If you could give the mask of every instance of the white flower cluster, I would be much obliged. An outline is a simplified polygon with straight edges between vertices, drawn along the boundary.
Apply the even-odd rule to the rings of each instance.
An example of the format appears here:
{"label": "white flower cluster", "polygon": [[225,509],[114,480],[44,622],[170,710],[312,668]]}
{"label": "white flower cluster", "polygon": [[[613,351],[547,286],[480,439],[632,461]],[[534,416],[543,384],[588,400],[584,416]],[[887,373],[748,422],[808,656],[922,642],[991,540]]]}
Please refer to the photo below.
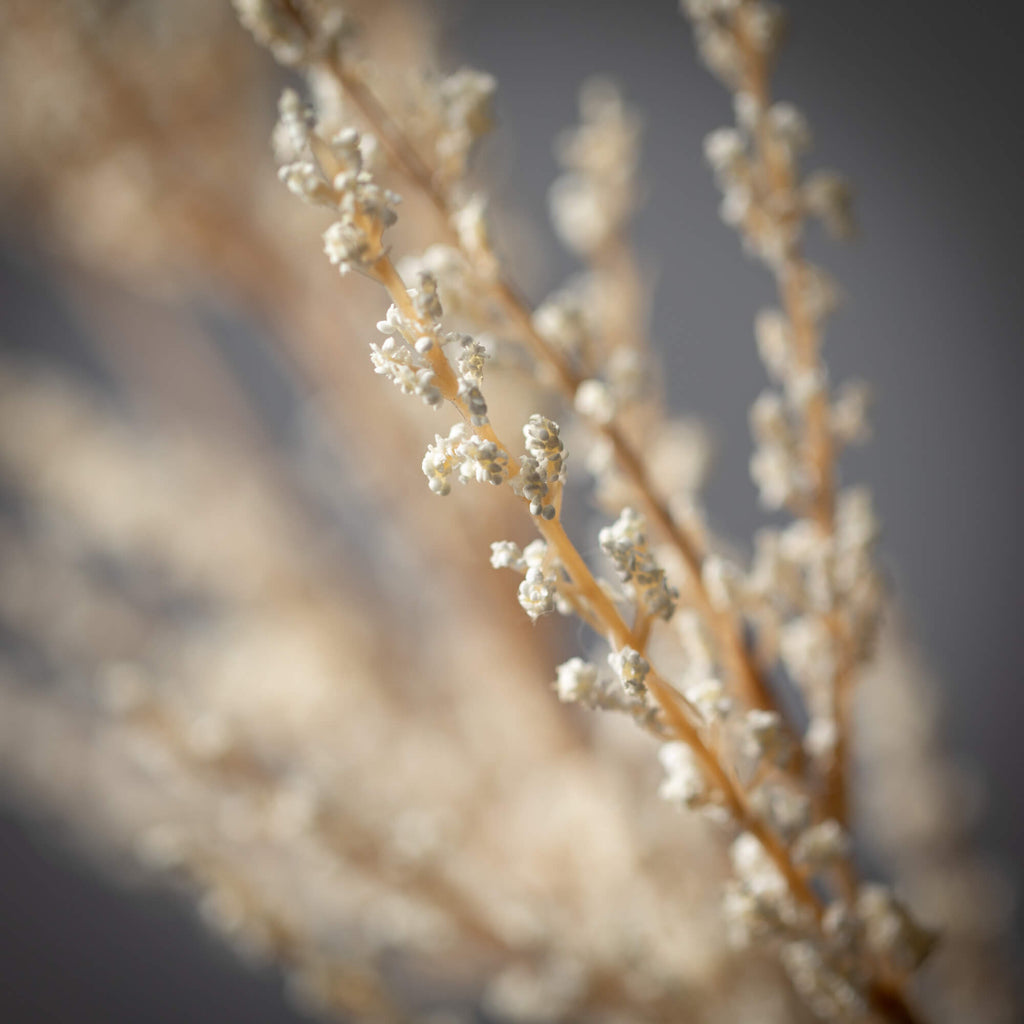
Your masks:
{"label": "white flower cluster", "polygon": [[831,950],[808,940],[798,940],[785,943],[780,950],[780,959],[796,990],[818,1019],[855,1024],[869,1016],[868,1001],[858,986],[852,983],[849,976],[854,972],[852,963],[846,963]]}
{"label": "white flower cluster", "polygon": [[757,817],[768,825],[776,835],[788,843],[792,841],[809,826],[811,818],[811,803],[806,794],[784,782],[764,782],[753,790],[750,796],[750,807]]}
{"label": "white flower cluster", "polygon": [[710,791],[705,777],[690,746],[682,741],[674,741],[661,745],[658,756],[665,775],[658,789],[659,796],[668,802],[677,803],[690,809],[695,809],[706,805],[709,801]]}
{"label": "white flower cluster", "polygon": [[531,514],[550,520],[556,516],[556,510],[551,501],[553,487],[565,483],[565,454],[558,424],[539,414],[532,414],[522,430],[528,453],[520,458],[520,471],[512,480],[517,494],[529,501]]}
{"label": "white flower cluster", "polygon": [[592,255],[606,245],[621,231],[636,205],[635,178],[640,120],[624,103],[616,87],[606,79],[591,79],[581,90],[581,126],[563,135],[558,147],[558,156],[567,173],[555,181],[550,189],[549,202],[553,225],[566,246],[584,256]]}
{"label": "white flower cluster", "polygon": [[401,197],[377,184],[370,167],[377,148],[375,137],[350,128],[343,129],[328,142],[311,125],[311,114],[304,109],[296,92],[288,88],[282,95],[279,105],[279,119],[274,135],[275,149],[280,162],[279,177],[293,193],[308,203],[329,206],[341,216],[324,233],[324,247],[329,259],[343,274],[353,269],[367,269],[385,253],[381,235],[397,218],[396,207]]}
{"label": "white flower cluster", "polygon": [[307,14],[313,15],[302,21],[297,17],[293,6],[283,0],[234,0],[234,6],[240,21],[273,55],[278,62],[286,66],[300,66],[337,45],[347,27],[343,11],[336,4],[320,2],[309,3]]}
{"label": "white flower cluster", "polygon": [[436,382],[436,375],[425,356],[433,346],[433,339],[428,335],[422,334],[416,325],[404,318],[396,306],[392,304],[384,320],[378,322],[377,330],[386,337],[384,343],[371,343],[371,359],[375,372],[387,376],[404,394],[419,395],[427,404],[437,408],[443,400],[443,396]]}
{"label": "white flower cluster", "polygon": [[777,509],[797,502],[810,493],[813,481],[809,480],[802,454],[802,437],[784,403],[782,396],[771,390],[765,390],[756,400],[750,410],[750,423],[756,446],[750,462],[751,476],[758,487],[761,501],[766,508]]}
{"label": "white flower cluster", "polygon": [[720,722],[728,716],[732,709],[732,703],[715,671],[715,661],[699,618],[692,611],[684,611],[674,616],[673,620],[683,660],[676,683],[693,710],[698,713],[705,724]]}
{"label": "white flower cluster", "polygon": [[784,877],[759,840],[752,833],[744,832],[733,842],[730,852],[735,878],[727,888],[724,901],[724,909],[733,942],[742,947],[754,942],[782,938],[794,933],[801,923],[801,914]]}
{"label": "white flower cluster", "polygon": [[[768,508],[796,505],[812,498],[820,482],[809,476],[804,448],[804,426],[809,405],[825,393],[827,382],[822,372],[802,370],[794,354],[792,325],[780,310],[769,309],[760,311],[756,321],[755,332],[759,354],[771,378],[782,385],[782,393],[769,389],[760,395],[751,409],[750,420],[756,446],[751,462],[751,473],[759,488],[762,502]],[[868,436],[867,412],[869,393],[864,383],[852,381],[842,387],[828,409],[829,427],[835,449],[863,442]],[[816,282],[803,289],[815,317],[825,316],[834,303],[834,296],[823,274],[804,274],[803,279]]]}
{"label": "white flower cluster", "polygon": [[841,825],[833,819],[827,819],[812,826],[800,834],[793,845],[793,859],[796,864],[817,871],[829,868],[835,864],[847,854],[849,849],[849,840]]}
{"label": "white flower cluster", "polygon": [[628,506],[622,512],[616,522],[600,531],[599,542],[602,550],[613,563],[621,581],[632,586],[637,600],[647,614],[667,620],[673,616],[679,595],[678,590],[669,585],[665,572],[656,562],[648,547],[645,518]]}
{"label": "white flower cluster", "polygon": [[456,246],[437,243],[418,254],[405,256],[398,262],[398,269],[404,279],[413,280],[425,273],[430,275],[436,283],[438,296],[450,321],[452,317],[463,319],[468,323],[485,323],[492,317],[481,294],[482,290],[479,283],[472,274],[469,262],[463,252]]}
{"label": "white flower cluster", "polygon": [[384,254],[383,231],[397,220],[395,208],[400,199],[396,194],[378,184],[369,170],[365,168],[360,133],[350,128],[344,130],[332,140],[330,149],[340,165],[330,182],[337,196],[337,207],[341,217],[324,232],[324,249],[330,261],[344,274],[354,269],[367,269]]}
{"label": "white flower cluster", "polygon": [[278,106],[278,118],[273,135],[273,147],[279,166],[278,177],[293,194],[310,204],[333,205],[334,193],[312,156],[311,145],[313,111],[305,107],[296,91],[289,88],[282,92]]}
{"label": "white flower cluster", "polygon": [[827,908],[822,921],[822,936],[786,937],[780,948],[781,960],[796,988],[811,1009],[822,1019],[855,1022],[867,1017],[869,1000],[866,991],[871,981],[864,965],[873,961],[890,978],[902,978],[918,967],[935,945],[935,935],[912,920],[901,903],[884,887],[870,884],[861,887],[854,908],[836,901]]}
{"label": "white flower cluster", "polygon": [[557,576],[546,572],[541,566],[531,566],[527,570],[523,580],[518,589],[518,601],[532,621],[555,610],[558,593]]}
{"label": "white flower cluster", "polygon": [[626,646],[618,650],[611,652],[608,656],[608,662],[622,686],[627,695],[634,698],[643,696],[646,691],[646,678],[650,671],[650,665],[640,653],[630,646]]}
{"label": "white flower cluster", "polygon": [[574,408],[577,413],[599,424],[608,424],[613,420],[616,414],[616,403],[613,390],[605,381],[598,379],[588,379],[581,382],[577,387],[574,398]]}
{"label": "white flower cluster", "polygon": [[788,673],[803,694],[811,719],[804,745],[812,756],[827,756],[835,742],[833,688],[840,665],[859,662],[871,651],[880,618],[884,589],[871,557],[878,530],[868,493],[860,488],[841,491],[836,506],[834,534],[827,536],[811,520],[797,520],[781,531],[762,531],[758,536],[754,562],[742,596],[755,615],[762,640],[772,649],[777,650]]}
{"label": "white flower cluster", "polygon": [[[746,831],[733,842],[731,856],[735,877],[726,890],[724,908],[732,940],[742,947],[754,942],[776,942],[782,962],[801,995],[823,1020],[861,1021],[867,1012],[871,975],[866,965],[877,964],[887,978],[902,978],[918,967],[934,946],[934,934],[917,924],[890,891],[879,885],[861,885],[853,907],[839,900],[828,905],[820,923],[794,899],[785,878],[759,839]],[[794,864],[814,874],[828,870],[848,853],[848,838],[836,821],[826,820],[802,829],[792,846]],[[688,760],[673,751],[663,762],[671,773],[677,757],[684,765],[680,781],[664,783],[671,790],[686,794]]]}
{"label": "white flower cluster", "polygon": [[680,0],[680,8],[694,23],[698,52],[705,65],[730,88],[737,91],[743,87],[744,62],[741,43],[737,31],[737,16],[741,9],[744,19],[744,36],[770,62],[782,37],[783,14],[777,5],[759,0]]}
{"label": "white flower cluster", "polygon": [[803,206],[807,213],[819,218],[831,236],[839,240],[847,240],[853,237],[856,232],[856,225],[853,214],[853,198],[849,183],[839,175],[831,171],[817,171],[806,178],[801,187],[800,194]]}
{"label": "white flower cluster", "polygon": [[907,975],[919,966],[937,943],[935,934],[915,921],[903,903],[888,889],[881,885],[869,884],[861,887],[856,904],[856,915],[862,931],[864,944],[873,955],[885,964],[888,971],[897,976]]}
{"label": "white flower cluster", "polygon": [[484,364],[487,354],[483,346],[468,335],[451,336],[453,341],[457,339],[460,349],[456,361],[459,384],[458,394],[468,409],[473,426],[483,426],[488,422],[487,413],[487,405],[481,390]]}
{"label": "white flower cluster", "polygon": [[586,358],[588,343],[592,329],[590,318],[593,305],[589,275],[579,275],[551,294],[535,309],[532,319],[534,328],[547,342],[572,361],[578,363]]}
{"label": "white flower cluster", "polygon": [[492,127],[492,104],[497,85],[492,75],[470,68],[462,68],[440,81],[437,92],[440,111],[441,127],[437,135],[434,146],[439,171],[445,180],[456,181],[464,176],[470,152],[475,142]]}
{"label": "white flower cluster", "polygon": [[499,485],[508,477],[508,454],[494,442],[472,433],[468,424],[461,422],[453,426],[447,438],[436,435],[434,444],[429,447],[423,459],[422,468],[432,491],[443,496],[450,493],[453,474],[461,484],[472,480]]}
{"label": "white flower cluster", "polygon": [[870,427],[867,416],[871,395],[868,385],[864,381],[854,380],[843,384],[836,395],[830,411],[830,429],[837,446],[862,444],[870,436]]}
{"label": "white flower cluster", "polygon": [[474,274],[481,280],[492,281],[497,277],[499,270],[498,262],[493,252],[486,217],[486,198],[479,194],[474,194],[467,199],[462,200],[451,215],[451,223],[457,235],[460,249],[470,263]]}
{"label": "white flower cluster", "polygon": [[558,593],[559,567],[545,541],[538,539],[521,549],[515,543],[508,541],[493,542],[491,546],[491,565],[495,568],[508,568],[524,574],[524,579],[518,590],[518,597],[521,605],[534,622],[541,615],[557,610],[562,614],[570,614],[573,607]]}
{"label": "white flower cluster", "polygon": [[[803,115],[789,103],[776,103],[763,112],[757,109],[752,97],[741,93],[736,100],[737,127],[719,128],[706,137],[704,150],[723,196],[720,211],[723,222],[742,230],[745,246],[773,269],[781,270],[800,239],[806,217],[813,216],[821,220],[828,231],[836,237],[850,238],[855,232],[850,189],[834,172],[820,171],[809,175],[803,183],[789,186],[788,178],[796,178],[795,168],[799,157],[810,145],[811,134]],[[767,147],[772,161],[792,169],[782,187],[768,186],[751,152],[752,140],[755,136]]]}
{"label": "white flower cluster", "polygon": [[578,657],[575,657],[558,666],[555,688],[559,698],[564,703],[577,702],[589,707],[599,706],[599,697],[602,691],[599,682],[599,674],[596,666]]}

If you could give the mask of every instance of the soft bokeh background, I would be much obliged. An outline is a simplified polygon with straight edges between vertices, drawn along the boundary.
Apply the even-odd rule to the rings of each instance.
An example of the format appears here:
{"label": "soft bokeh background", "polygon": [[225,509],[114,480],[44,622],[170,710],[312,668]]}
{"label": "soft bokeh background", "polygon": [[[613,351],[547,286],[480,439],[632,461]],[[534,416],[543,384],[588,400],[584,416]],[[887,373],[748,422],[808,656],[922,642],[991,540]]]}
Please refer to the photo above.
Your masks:
{"label": "soft bokeh background", "polygon": [[[862,237],[848,249],[814,238],[814,252],[843,284],[849,300],[831,327],[826,355],[836,378],[861,375],[876,387],[875,441],[846,463],[847,476],[871,483],[885,527],[884,558],[930,664],[944,685],[951,744],[978,767],[990,794],[983,839],[1010,866],[1024,859],[1021,801],[1024,652],[1019,627],[1024,560],[1019,524],[1024,500],[1020,447],[1024,432],[1020,224],[1024,222],[1016,26],[1010,11],[973,14],[959,5],[822,4],[792,1],[792,32],[777,80],[777,95],[798,103],[816,132],[813,162],[843,170],[856,184]],[[576,89],[587,73],[611,73],[646,116],[645,171],[649,195],[637,236],[658,285],[654,300],[655,333],[671,376],[674,408],[698,413],[715,431],[718,465],[707,496],[713,520],[727,534],[746,538],[760,519],[747,474],[746,410],[763,383],[750,332],[755,309],[771,300],[771,284],[715,215],[717,195],[701,156],[701,138],[730,117],[726,96],[694,60],[688,31],[671,1],[479,2],[443,4],[450,58],[494,71],[499,80],[499,131],[484,149],[497,194],[532,219],[523,236],[543,241],[547,257],[518,267],[531,296],[539,298],[573,267],[543,223],[545,189],[557,172],[550,141],[576,117]],[[188,908],[162,893],[117,890],[90,867],[67,857],[54,829],[7,810],[0,822],[0,1017],[13,1021],[294,1020],[273,977],[252,974],[207,936]],[[46,281],[45,262],[9,239],[0,267],[4,343],[61,353],[75,352],[74,333]]]}

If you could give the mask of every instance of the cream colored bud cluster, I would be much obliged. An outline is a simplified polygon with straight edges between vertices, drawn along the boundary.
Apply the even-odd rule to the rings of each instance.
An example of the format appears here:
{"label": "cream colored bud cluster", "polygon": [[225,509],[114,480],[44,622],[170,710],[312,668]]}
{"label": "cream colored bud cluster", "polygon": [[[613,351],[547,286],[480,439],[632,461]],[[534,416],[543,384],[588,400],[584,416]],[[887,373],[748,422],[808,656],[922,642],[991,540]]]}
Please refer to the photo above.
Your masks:
{"label": "cream colored bud cluster", "polygon": [[262,45],[270,51],[278,62],[286,66],[302,66],[329,52],[337,46],[347,32],[348,24],[343,11],[337,4],[316,0],[302,0],[298,3],[290,3],[285,0],[234,0],[234,6],[240,21]]}
{"label": "cream colored bud cluster", "polygon": [[809,214],[819,219],[829,234],[838,240],[848,240],[856,234],[856,223],[853,210],[853,195],[849,183],[837,172],[822,170],[808,175],[800,188],[800,196],[804,210]]}
{"label": "cream colored bud cluster", "polygon": [[[799,240],[801,233],[801,211],[791,190],[765,181],[759,165],[750,152],[753,124],[749,131],[745,126],[720,128],[708,135],[704,145],[705,157],[712,168],[723,197],[720,206],[720,216],[727,225],[741,231],[748,249],[773,268],[781,268]],[[798,156],[809,144],[810,134],[798,112],[788,104],[776,103],[756,122],[771,142],[772,151],[785,166],[794,167]]]}
{"label": "cream colored bud cluster", "polygon": [[728,696],[722,681],[716,673],[716,660],[708,641],[701,619],[692,611],[684,610],[674,616],[672,623],[676,630],[683,662],[678,672],[677,687],[683,694],[700,724],[708,726],[723,722],[733,710],[733,702]]}
{"label": "cream colored bud cluster", "polygon": [[523,574],[524,578],[518,589],[518,600],[532,621],[555,610],[564,615],[572,614],[572,606],[559,595],[560,566],[545,541],[537,539],[522,549],[511,541],[492,542],[491,566],[498,569],[507,568]]}
{"label": "cream colored bud cluster", "polygon": [[803,745],[812,757],[830,756],[836,740],[834,724],[834,686],[842,665],[859,662],[870,653],[878,627],[884,595],[872,552],[879,533],[869,494],[859,487],[842,491],[837,500],[834,531],[826,536],[811,520],[798,519],[782,530],[766,530],[759,533],[752,568],[743,586],[742,600],[757,622],[759,635],[767,650],[777,651],[788,674],[802,694],[811,717]]}
{"label": "cream colored bud cluster", "polygon": [[814,492],[814,481],[810,478],[803,454],[803,438],[800,421],[794,418],[781,394],[767,389],[759,395],[750,410],[750,427],[756,446],[750,462],[751,476],[758,488],[761,501],[766,508],[777,509],[788,506],[799,508]]}
{"label": "cream colored bud cluster", "polygon": [[495,78],[490,74],[470,68],[461,68],[439,82],[436,92],[440,125],[434,144],[437,168],[444,180],[451,183],[460,181],[465,175],[470,154],[476,141],[490,130],[493,123],[492,104],[497,85]]}
{"label": "cream colored bud cluster", "polygon": [[[837,900],[827,906],[820,924],[794,900],[788,885],[761,842],[750,833],[742,833],[730,848],[735,878],[729,886],[723,903],[732,939],[738,944],[777,943],[782,962],[804,1000],[823,1020],[862,1021],[868,1013],[872,964],[890,978],[903,978],[919,965],[934,944],[934,935],[913,922],[903,905],[884,887],[870,884],[860,887],[852,904]],[[838,823],[827,820],[804,830],[793,843],[794,861],[815,874],[829,871],[847,854],[848,839]]]}
{"label": "cream colored bud cluster", "polygon": [[578,275],[549,296],[534,310],[532,318],[533,326],[546,341],[575,364],[580,364],[588,358],[588,343],[593,330],[591,319],[594,306],[591,293],[591,279],[589,275]]}
{"label": "cream colored bud cluster", "polygon": [[810,147],[812,136],[804,116],[790,103],[777,102],[761,111],[755,98],[741,91],[735,101],[737,125],[715,130],[705,138],[704,151],[723,196],[720,211],[723,222],[741,231],[746,247],[777,272],[782,270],[801,240],[804,220],[809,216],[818,218],[833,237],[850,238],[855,232],[851,192],[845,181],[833,171],[817,171],[800,183],[797,166],[801,155]]}
{"label": "cream colored bud cluster", "polygon": [[324,249],[330,261],[344,274],[354,269],[367,270],[386,253],[382,238],[384,230],[398,220],[395,208],[400,199],[396,194],[378,184],[369,170],[365,168],[360,134],[353,129],[345,129],[332,141],[331,150],[340,165],[330,183],[337,195],[337,209],[341,217],[324,232]]}
{"label": "cream colored bud cluster", "polygon": [[423,332],[422,325],[411,322],[392,304],[384,320],[378,322],[377,329],[387,339],[380,344],[371,343],[371,359],[375,372],[388,377],[404,393],[421,397],[426,404],[436,408],[443,402],[443,396],[437,384],[436,374],[426,357],[434,345],[433,337]]}
{"label": "cream colored bud cluster", "polygon": [[464,253],[456,246],[438,243],[430,246],[420,254],[403,257],[397,265],[400,273],[405,280],[414,280],[427,273],[436,282],[437,292],[447,317],[474,324],[488,322],[487,307],[481,296],[481,288]]}
{"label": "cream colored bud cluster", "polygon": [[558,666],[554,688],[561,702],[577,704],[589,710],[612,711],[629,714],[640,727],[661,738],[671,735],[658,706],[652,699],[643,681],[649,671],[649,666],[639,653],[631,649],[609,654],[605,664],[597,664],[575,657]]}
{"label": "cream colored bud cluster", "polygon": [[[759,489],[762,503],[768,508],[790,507],[797,510],[807,507],[819,491],[821,482],[813,472],[807,456],[805,428],[811,404],[828,400],[825,372],[804,368],[795,356],[792,325],[780,310],[764,310],[758,316],[755,327],[759,353],[771,377],[781,385],[781,391],[766,389],[751,407],[750,424],[756,447],[751,462],[751,474]],[[871,434],[867,418],[869,391],[862,382],[852,381],[841,387],[827,409],[827,427],[835,450],[864,442]]]}
{"label": "cream colored bud cluster", "polygon": [[711,800],[712,793],[691,747],[680,740],[662,744],[659,750],[659,760],[664,772],[664,777],[659,787],[658,793],[661,799],[684,806],[689,809],[699,809],[707,806]]}
{"label": "cream colored bud cluster", "polygon": [[589,709],[614,710],[629,710],[636,702],[628,699],[617,679],[593,663],[575,657],[558,666],[555,689],[560,700],[564,703],[577,703]]}
{"label": "cream colored bud cluster", "polygon": [[[680,9],[694,24],[698,52],[705,65],[730,89],[737,90],[742,86],[745,66],[743,46],[748,45],[759,53],[767,63],[773,59],[781,39],[784,26],[784,13],[776,4],[752,0],[680,0]],[[742,38],[735,31],[739,13],[742,13]]]}
{"label": "cream colored bud cluster", "polygon": [[529,502],[531,514],[551,521],[556,515],[556,509],[552,501],[565,479],[565,455],[558,424],[539,414],[532,414],[523,429],[527,454],[520,457],[520,470],[513,480],[513,486],[518,494]]}
{"label": "cream colored bud cluster", "polygon": [[777,942],[813,931],[813,921],[808,913],[796,900],[785,878],[758,838],[748,832],[743,832],[732,842],[730,853],[734,878],[727,886],[723,902],[723,907],[732,942],[740,948],[755,943]]}
{"label": "cream colored bud cluster", "polygon": [[327,141],[311,124],[311,114],[303,108],[297,93],[290,89],[283,92],[279,105],[279,120],[275,133],[275,146],[281,165],[278,175],[291,192],[307,203],[331,207],[340,217],[323,234],[325,254],[343,275],[354,269],[366,271],[384,255],[383,232],[397,221],[396,207],[401,197],[377,183],[369,164],[376,149],[376,141],[370,136],[347,127]]}
{"label": "cream colored bud cluster", "polygon": [[557,576],[545,572],[543,567],[529,567],[518,589],[518,601],[532,621],[555,610],[558,591]]}
{"label": "cream colored bud cluster", "polygon": [[889,979],[902,979],[918,967],[935,945],[935,934],[914,922],[901,902],[885,887],[873,884],[860,887],[852,906],[838,901],[827,906],[822,923],[822,936],[817,941],[790,937],[781,943],[780,957],[795,987],[812,1010],[822,1019],[840,1021],[860,1021],[868,1016],[868,987],[871,979],[865,965],[874,963]]}
{"label": "cream colored bud cluster", "polygon": [[581,125],[563,135],[557,148],[558,159],[567,172],[553,183],[548,197],[552,221],[561,239],[567,247],[584,256],[589,256],[600,250],[621,232],[636,206],[635,183],[640,126],[638,116],[625,105],[616,87],[609,80],[596,78],[586,82],[581,92]]}
{"label": "cream colored bud cluster", "polygon": [[463,421],[453,426],[447,437],[436,436],[434,444],[428,447],[422,463],[422,469],[433,492],[442,496],[450,494],[452,476],[462,484],[472,481],[499,485],[508,478],[508,457],[506,452],[492,440],[482,438],[472,432],[470,426]]}
{"label": "cream colored bud cluster", "polygon": [[615,523],[601,530],[598,539],[602,550],[614,565],[620,580],[631,587],[636,600],[647,615],[667,620],[673,616],[679,596],[678,590],[669,584],[664,569],[658,565],[648,546],[646,520],[632,508],[626,507]]}
{"label": "cream colored bud cluster", "polygon": [[621,684],[623,689],[628,696],[634,698],[641,698],[646,693],[646,679],[651,670],[648,661],[634,648],[628,646],[612,651],[608,656],[608,662]]}
{"label": "cream colored bud cluster", "polygon": [[483,345],[468,335],[461,335],[457,337],[460,349],[456,358],[456,364],[459,381],[459,396],[468,408],[473,426],[484,426],[487,422],[487,406],[481,390],[484,365],[487,358],[487,353]]}

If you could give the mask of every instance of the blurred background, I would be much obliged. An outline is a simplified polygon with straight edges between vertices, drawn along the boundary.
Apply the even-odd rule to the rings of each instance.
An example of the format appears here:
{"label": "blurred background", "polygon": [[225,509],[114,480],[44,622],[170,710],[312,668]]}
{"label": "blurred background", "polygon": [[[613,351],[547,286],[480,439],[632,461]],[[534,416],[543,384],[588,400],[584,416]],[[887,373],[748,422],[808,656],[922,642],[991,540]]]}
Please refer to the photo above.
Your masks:
{"label": "blurred background", "polygon": [[[1018,26],[1010,9],[973,16],[960,5],[823,4],[792,0],[791,32],[776,80],[776,95],[800,106],[816,134],[810,165],[837,168],[855,184],[861,236],[847,247],[814,236],[811,254],[836,275],[847,297],[828,334],[826,357],[835,379],[862,376],[874,387],[874,440],[844,463],[844,477],[871,485],[884,526],[883,558],[905,616],[945,699],[943,728],[954,756],[972,765],[985,795],[978,823],[980,843],[1015,876],[1024,857],[1021,803],[1024,648],[1020,635],[1024,549],[1020,539],[1024,291],[1018,238],[1024,210],[1020,171]],[[217,45],[212,68],[199,23],[184,28],[157,14],[139,19],[124,50],[102,29],[125,5],[96,1],[92,25],[137,148],[77,179],[77,149],[100,141],[73,129],[98,117],[87,94],[74,90],[75,39],[59,35],[46,61],[8,30],[0,54],[3,165],[0,180],[0,333],[4,432],[16,441],[41,425],[19,402],[22,381],[44,370],[160,424],[228,437],[263,460],[271,451],[282,474],[301,492],[325,561],[359,565],[372,512],[364,479],[345,480],[345,453],[327,449],[323,425],[302,399],[337,386],[350,406],[369,369],[353,360],[353,382],[311,375],[317,358],[288,357],[272,344],[275,310],[259,301],[263,278],[254,249],[293,208],[273,176],[267,142],[280,75],[231,19],[206,15]],[[712,523],[742,545],[762,520],[748,472],[747,408],[764,384],[750,329],[755,311],[771,301],[771,282],[716,217],[717,193],[700,151],[704,134],[731,119],[727,96],[695,61],[690,33],[671,0],[464,2],[429,6],[449,67],[464,63],[496,74],[498,127],[479,155],[482,173],[505,212],[503,246],[525,291],[537,301],[575,269],[546,224],[546,190],[558,172],[551,141],[576,119],[578,85],[594,71],[612,75],[644,117],[644,201],[635,241],[654,280],[653,331],[668,373],[672,409],[700,417],[713,433],[715,462],[706,497]],[[13,785],[0,824],[0,1018],[13,1021],[298,1021],[273,970],[248,968],[212,938],[187,904],[153,883],[111,878],[103,857]],[[4,483],[5,602],[0,621],[5,663],[45,684],[64,658],[74,661],[73,622],[50,644],[45,625],[33,643],[20,625],[28,591],[44,585],[86,601],[53,565],[42,569],[19,554],[21,506]],[[204,614],[199,596],[165,593],[144,575],[127,583],[133,602],[177,602],[156,611],[177,619]],[[210,211],[189,205],[199,183],[215,196],[233,192],[262,217],[256,242],[237,229],[238,210],[218,201]],[[389,608],[416,605],[407,578],[389,576],[386,562],[377,566],[374,600]],[[314,226],[300,264],[301,226],[281,242],[280,274],[293,274],[319,258]],[[141,96],[130,83],[140,74],[172,76],[175,90]],[[339,288],[332,274],[308,272],[296,289]],[[158,180],[144,151],[152,136],[165,138]],[[202,493],[171,516],[204,516]],[[57,3],[37,6],[42,20],[69,17]],[[198,288],[189,251],[207,256]],[[391,537],[387,558],[401,560],[401,537]],[[169,247],[186,255],[165,265]],[[189,157],[201,143],[206,163]]]}

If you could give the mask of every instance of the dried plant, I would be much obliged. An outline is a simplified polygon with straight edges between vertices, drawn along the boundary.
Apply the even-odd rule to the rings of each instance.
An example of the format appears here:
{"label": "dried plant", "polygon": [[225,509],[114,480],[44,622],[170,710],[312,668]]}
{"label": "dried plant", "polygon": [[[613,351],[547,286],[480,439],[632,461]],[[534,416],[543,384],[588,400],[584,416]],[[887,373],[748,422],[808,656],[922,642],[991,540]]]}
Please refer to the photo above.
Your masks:
{"label": "dried plant", "polygon": [[[88,8],[14,4],[20,51],[61,41],[95,106],[84,149],[75,122],[30,143],[75,151],[73,174],[51,158],[4,167],[44,221],[60,222],[65,258],[149,292],[189,296],[208,272],[261,313],[330,422],[334,462],[355,470],[342,502],[375,504],[388,518],[362,524],[340,552],[323,540],[324,497],[281,486],[279,466],[256,444],[125,422],[79,388],[10,367],[0,379],[0,464],[28,513],[2,537],[10,573],[35,585],[5,589],[6,617],[47,650],[59,688],[39,690],[14,658],[4,695],[6,767],[27,791],[76,817],[89,807],[99,833],[195,886],[203,915],[245,952],[281,963],[314,1011],[357,1020],[470,1020],[481,1010],[500,1020],[1008,1020],[1013,1011],[992,954],[1000,923],[993,912],[960,927],[958,909],[997,887],[972,858],[934,758],[935,720],[907,722],[928,700],[902,644],[877,642],[886,598],[872,554],[878,530],[867,490],[839,485],[838,456],[867,435],[865,387],[829,384],[820,344],[838,289],[802,252],[804,226],[815,217],[839,238],[853,230],[848,189],[836,174],[800,170],[811,136],[800,112],[770,95],[782,13],[764,0],[685,0],[701,58],[732,94],[737,122],[708,136],[704,151],[723,193],[721,215],[776,280],[779,306],[756,314],[756,346],[773,385],[752,406],[753,476],[765,507],[789,519],[758,534],[747,566],[708,527],[698,494],[707,457],[699,429],[668,414],[647,326],[647,288],[629,234],[638,199],[639,118],[609,81],[592,79],[581,92],[580,123],[557,143],[563,174],[550,189],[553,226],[584,270],[531,309],[493,242],[492,202],[472,174],[473,144],[491,127],[492,76],[468,69],[439,75],[427,25],[403,5],[296,0],[235,0],[241,23],[305,84],[283,91],[273,141],[281,182],[324,217],[323,249],[344,283],[317,267],[314,227],[269,190],[243,116],[192,123],[189,147],[158,116],[165,70],[124,66],[116,39],[140,29],[123,11],[91,37]],[[865,835],[850,812],[855,759],[867,774],[900,765],[908,803],[934,797],[916,835],[892,833],[869,800]],[[258,72],[232,22],[212,13],[198,35],[183,4],[178,52],[194,53],[195,95],[225,67],[209,63],[209,37],[223,38],[228,67],[257,92]],[[148,230],[118,237],[119,212],[81,205],[82,190],[127,201],[110,176],[168,199],[136,206]],[[901,890],[864,878],[865,853],[887,835]],[[861,721],[856,702],[876,699],[905,727],[897,744]],[[945,930],[947,970],[915,981],[937,938]],[[604,516],[595,536],[577,512],[585,481]],[[548,615],[582,622],[569,660]],[[376,320],[369,367],[352,353]],[[952,885],[966,896],[936,909],[936,895]],[[405,470],[418,457],[427,487]],[[493,484],[470,495],[453,484]]]}

